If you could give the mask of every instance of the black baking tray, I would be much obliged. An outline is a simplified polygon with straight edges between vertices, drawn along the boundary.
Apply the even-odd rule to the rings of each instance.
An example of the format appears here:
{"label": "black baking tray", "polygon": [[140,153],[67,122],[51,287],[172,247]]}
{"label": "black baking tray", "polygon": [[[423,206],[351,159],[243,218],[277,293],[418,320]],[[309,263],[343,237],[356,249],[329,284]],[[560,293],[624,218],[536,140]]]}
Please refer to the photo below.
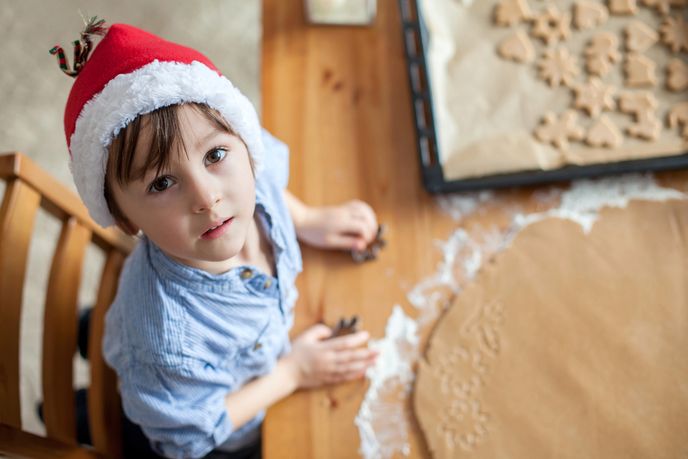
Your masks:
{"label": "black baking tray", "polygon": [[398,0],[400,9],[404,44],[413,107],[418,150],[421,166],[422,178],[425,188],[432,193],[455,192],[540,184],[623,173],[657,171],[688,168],[688,152],[682,154],[638,160],[632,160],[581,166],[572,165],[552,170],[531,170],[446,181],[439,157],[439,149],[434,121],[431,86],[425,59],[425,54],[429,44],[429,36],[416,0]]}

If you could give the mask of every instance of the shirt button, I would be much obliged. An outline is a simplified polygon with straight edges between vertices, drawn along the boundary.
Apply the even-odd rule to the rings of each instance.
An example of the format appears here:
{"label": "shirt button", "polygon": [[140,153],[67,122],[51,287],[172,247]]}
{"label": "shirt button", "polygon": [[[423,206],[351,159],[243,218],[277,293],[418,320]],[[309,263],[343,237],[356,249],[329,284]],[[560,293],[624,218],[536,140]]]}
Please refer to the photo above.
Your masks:
{"label": "shirt button", "polygon": [[264,289],[268,289],[272,284],[272,279],[268,278],[265,282],[264,285]]}
{"label": "shirt button", "polygon": [[257,351],[261,349],[262,347],[262,343],[258,342],[256,342],[253,348],[254,351]]}
{"label": "shirt button", "polygon": [[247,268],[244,268],[240,274],[240,277],[243,279],[248,279],[252,277],[253,273],[251,269]]}

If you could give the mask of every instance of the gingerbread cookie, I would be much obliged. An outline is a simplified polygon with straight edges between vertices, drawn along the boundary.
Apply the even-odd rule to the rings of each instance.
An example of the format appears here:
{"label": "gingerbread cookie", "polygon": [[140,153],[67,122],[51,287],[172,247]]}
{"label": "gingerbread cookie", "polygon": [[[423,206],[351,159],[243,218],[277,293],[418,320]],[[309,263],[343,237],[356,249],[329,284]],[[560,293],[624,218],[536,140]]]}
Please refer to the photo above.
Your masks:
{"label": "gingerbread cookie", "polygon": [[642,22],[637,20],[633,20],[624,28],[625,44],[627,50],[634,52],[642,53],[654,45],[658,41],[659,37],[658,33],[653,29]]}
{"label": "gingerbread cookie", "polygon": [[546,49],[538,63],[539,77],[547,82],[550,87],[557,87],[561,85],[569,87],[573,85],[576,76],[580,73],[576,57],[571,54],[567,48],[562,47]]}
{"label": "gingerbread cookie", "polygon": [[603,25],[608,20],[608,9],[602,4],[587,0],[580,0],[574,4],[574,25],[579,29],[588,29],[597,27]]}
{"label": "gingerbread cookie", "polygon": [[668,115],[668,119],[669,127],[674,128],[681,126],[681,135],[684,139],[688,140],[688,102],[683,102],[678,104],[672,108]]}
{"label": "gingerbread cookie", "polygon": [[642,116],[654,113],[657,110],[658,102],[654,94],[648,91],[641,91],[635,92],[625,91],[619,97],[619,103],[618,108],[623,113],[631,115],[636,119]]}
{"label": "gingerbread cookie", "polygon": [[574,107],[578,109],[585,110],[589,116],[596,117],[604,110],[613,110],[616,105],[613,97],[616,90],[613,86],[605,84],[597,77],[591,77],[587,83],[577,85],[574,89],[575,96]]}
{"label": "gingerbread cookie", "polygon": [[519,30],[506,38],[498,45],[498,53],[502,58],[514,61],[520,63],[529,63],[533,61],[535,56],[535,50],[531,41],[527,34],[523,31]]}
{"label": "gingerbread cookie", "polygon": [[671,91],[676,92],[680,92],[688,89],[688,65],[681,59],[677,58],[673,58],[667,66],[667,88]]}
{"label": "gingerbread cookie", "polygon": [[540,141],[545,143],[549,143],[561,150],[567,150],[569,140],[582,140],[584,137],[584,131],[577,123],[578,116],[576,112],[572,110],[567,110],[558,117],[553,113],[548,113],[544,118],[541,125],[537,127],[534,133],[535,137]]}
{"label": "gingerbread cookie", "polygon": [[635,123],[628,127],[626,131],[630,136],[648,141],[654,141],[659,137],[661,130],[661,121],[653,114],[639,116]]}
{"label": "gingerbread cookie", "polygon": [[664,19],[660,28],[663,43],[669,47],[673,53],[677,53],[680,51],[688,51],[688,22],[679,16],[669,16]]}
{"label": "gingerbread cookie", "polygon": [[610,71],[613,65],[620,60],[621,56],[618,50],[619,43],[616,35],[608,32],[602,32],[595,35],[591,40],[585,50],[586,62],[586,69],[590,74],[598,76],[604,76]]}
{"label": "gingerbread cookie", "polygon": [[657,140],[661,131],[661,123],[656,116],[656,111],[658,107],[658,102],[655,96],[650,92],[644,91],[638,92],[624,92],[619,98],[619,108],[621,112],[631,115],[635,122],[625,130],[631,136],[645,140]]}
{"label": "gingerbread cookie", "polygon": [[617,15],[634,15],[637,11],[637,4],[636,0],[609,0],[609,10],[612,14]]}
{"label": "gingerbread cookie", "polygon": [[680,8],[685,8],[688,4],[688,0],[642,0],[642,3],[646,6],[655,8],[658,11],[663,14],[668,14],[672,6]]}
{"label": "gingerbread cookie", "polygon": [[538,15],[534,16],[531,33],[534,37],[539,38],[548,44],[566,40],[570,34],[571,15],[568,13],[562,13],[555,7],[549,5],[546,10]]}
{"label": "gingerbread cookie", "polygon": [[495,23],[501,26],[511,26],[525,20],[529,20],[532,15],[530,8],[526,0],[503,0],[496,5],[494,12],[494,19]]}
{"label": "gingerbread cookie", "polygon": [[615,148],[621,145],[623,141],[623,135],[613,122],[605,115],[602,115],[590,128],[585,138],[586,145],[587,144],[594,147]]}
{"label": "gingerbread cookie", "polygon": [[624,65],[624,69],[626,76],[625,85],[631,87],[651,87],[657,85],[656,67],[656,63],[647,57],[637,53],[629,53],[626,58]]}

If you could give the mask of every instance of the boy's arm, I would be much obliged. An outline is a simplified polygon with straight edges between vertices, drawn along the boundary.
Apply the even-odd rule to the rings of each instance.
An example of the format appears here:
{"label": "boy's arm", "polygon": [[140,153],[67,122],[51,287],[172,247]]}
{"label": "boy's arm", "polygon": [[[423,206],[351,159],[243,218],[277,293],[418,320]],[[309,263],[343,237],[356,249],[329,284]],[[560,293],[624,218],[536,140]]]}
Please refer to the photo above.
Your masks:
{"label": "boy's arm", "polygon": [[284,197],[295,227],[297,238],[303,242],[316,247],[328,249],[361,250],[374,240],[377,234],[378,226],[375,213],[369,205],[359,200],[352,200],[337,206],[312,207],[307,205],[285,189]]}
{"label": "boy's arm", "polygon": [[298,234],[298,228],[303,226],[303,222],[309,209],[309,207],[298,198],[286,189],[284,189],[283,193],[290,214],[294,223],[294,225],[297,230],[297,236]]}
{"label": "boy's arm", "polygon": [[329,327],[319,324],[311,327],[293,341],[291,352],[279,360],[271,373],[255,379],[234,392],[225,396],[225,407],[235,429],[240,427],[260,412],[300,388],[309,388],[342,382],[363,377],[367,369],[375,362],[377,351],[363,347],[370,335],[365,331],[329,339],[333,333]]}
{"label": "boy's arm", "polygon": [[237,391],[229,393],[225,398],[225,405],[234,428],[238,428],[253,418],[261,411],[265,409],[294,392],[297,388],[298,382],[293,366],[287,358],[282,358],[277,363],[270,374],[253,380]]}

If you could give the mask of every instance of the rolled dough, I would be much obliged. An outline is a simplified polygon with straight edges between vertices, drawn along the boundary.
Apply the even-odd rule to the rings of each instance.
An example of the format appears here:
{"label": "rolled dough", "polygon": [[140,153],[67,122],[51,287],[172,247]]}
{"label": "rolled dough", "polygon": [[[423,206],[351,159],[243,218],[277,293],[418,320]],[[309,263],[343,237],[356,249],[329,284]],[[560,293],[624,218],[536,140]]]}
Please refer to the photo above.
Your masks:
{"label": "rolled dough", "polygon": [[436,326],[419,366],[414,395],[414,409],[430,449],[436,458],[547,458],[688,458],[688,201],[677,200],[663,202],[633,201],[624,209],[606,208],[588,235],[572,221],[551,218],[525,227],[510,246],[486,264],[474,282],[464,290]]}

